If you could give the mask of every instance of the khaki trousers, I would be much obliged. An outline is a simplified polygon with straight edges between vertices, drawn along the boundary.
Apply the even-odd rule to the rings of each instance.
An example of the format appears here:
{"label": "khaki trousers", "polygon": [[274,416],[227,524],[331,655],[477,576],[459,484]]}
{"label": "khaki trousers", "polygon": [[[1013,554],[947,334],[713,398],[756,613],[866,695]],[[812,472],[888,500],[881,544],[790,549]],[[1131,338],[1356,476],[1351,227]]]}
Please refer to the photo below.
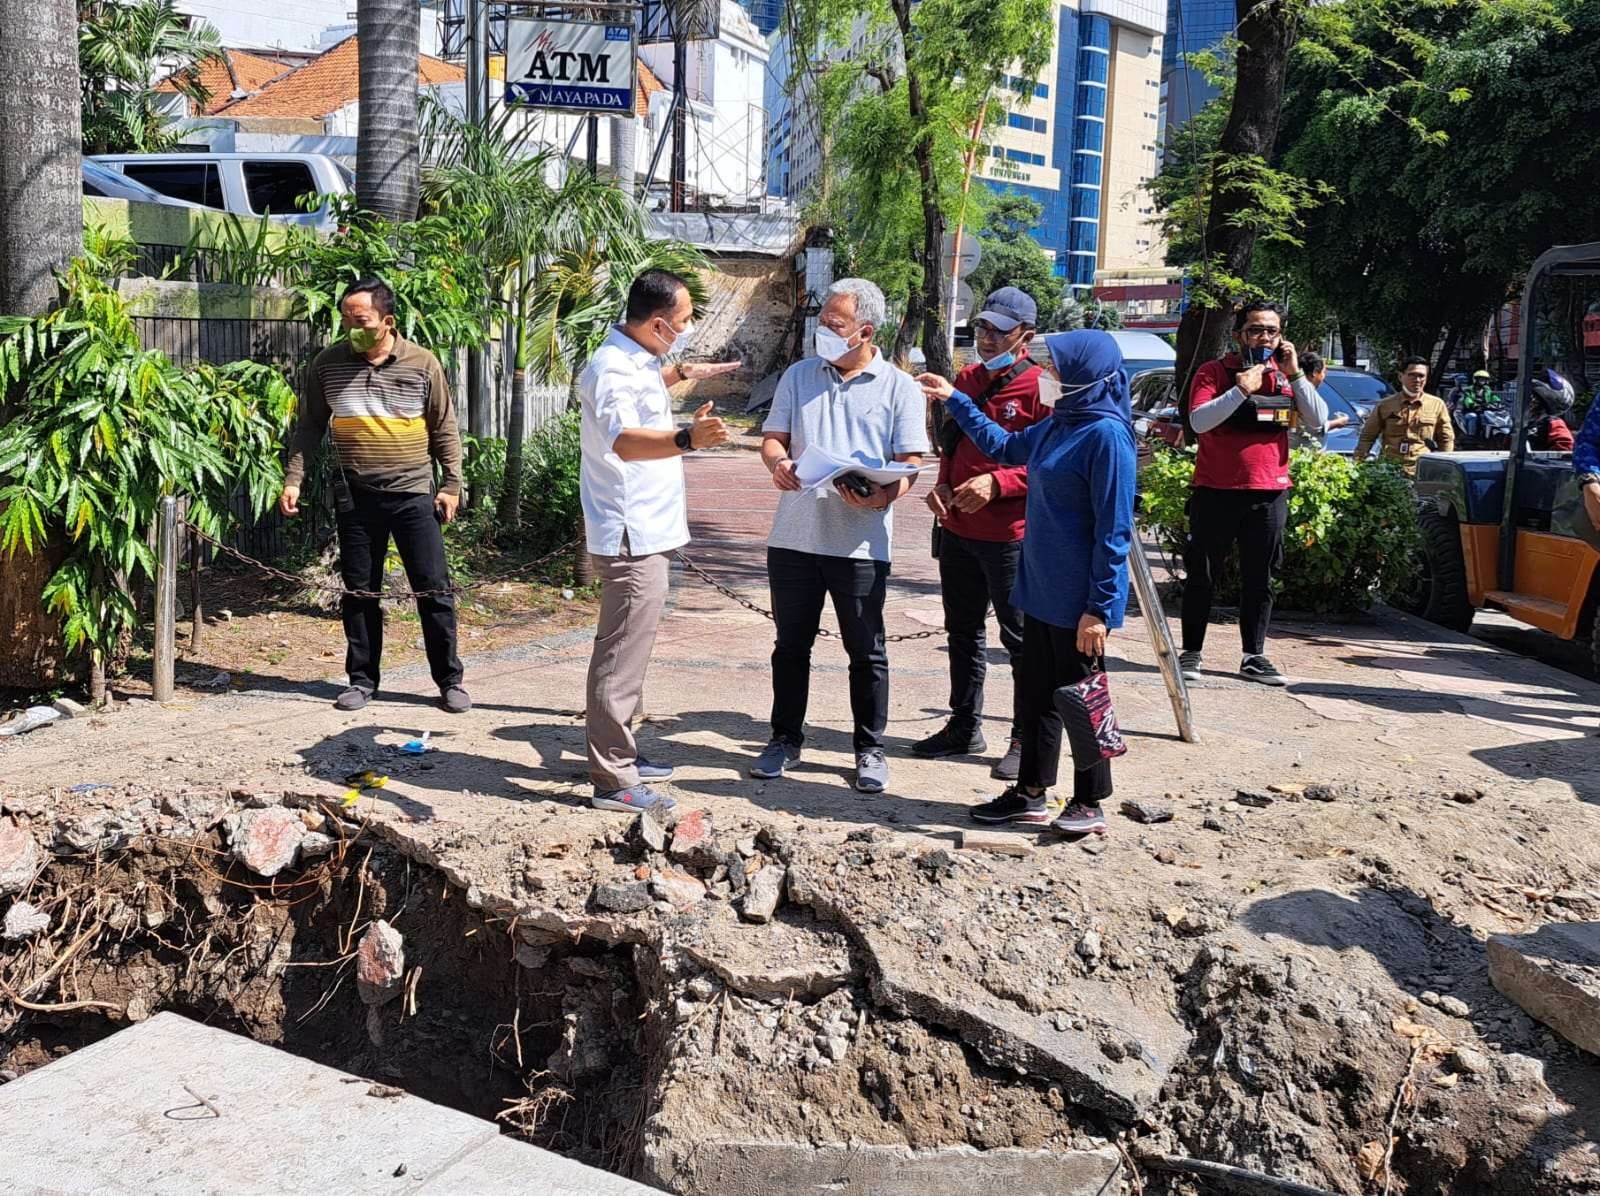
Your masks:
{"label": "khaki trousers", "polygon": [[638,785],[637,748],[631,724],[642,704],[644,677],[669,589],[670,553],[630,556],[625,538],[619,556],[591,556],[602,587],[601,609],[586,685],[586,732],[591,781],[601,793]]}

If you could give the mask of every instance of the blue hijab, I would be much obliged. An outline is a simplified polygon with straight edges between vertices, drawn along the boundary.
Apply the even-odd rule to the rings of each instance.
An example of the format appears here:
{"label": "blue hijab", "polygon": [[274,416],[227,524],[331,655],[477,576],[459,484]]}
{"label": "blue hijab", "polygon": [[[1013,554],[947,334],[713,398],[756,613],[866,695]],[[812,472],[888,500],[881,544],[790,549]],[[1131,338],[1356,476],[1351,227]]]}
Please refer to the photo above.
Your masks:
{"label": "blue hijab", "polygon": [[1082,330],[1047,335],[1044,339],[1052,363],[1060,378],[1063,392],[1053,412],[1053,418],[1074,426],[1100,419],[1116,419],[1132,429],[1131,402],[1129,380],[1120,349],[1114,337],[1103,331]]}

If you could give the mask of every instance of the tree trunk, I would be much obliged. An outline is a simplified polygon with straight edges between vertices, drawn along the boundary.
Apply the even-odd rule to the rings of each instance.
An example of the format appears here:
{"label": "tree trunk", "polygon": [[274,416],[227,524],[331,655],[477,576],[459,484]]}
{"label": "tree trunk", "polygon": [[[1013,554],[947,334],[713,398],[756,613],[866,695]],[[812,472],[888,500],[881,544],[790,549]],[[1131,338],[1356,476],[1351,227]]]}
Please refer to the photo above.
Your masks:
{"label": "tree trunk", "polygon": [[1357,333],[1351,328],[1346,325],[1341,324],[1339,330],[1341,361],[1345,366],[1355,368],[1359,353]]}
{"label": "tree trunk", "polygon": [[[942,264],[945,221],[939,202],[939,190],[932,157],[932,138],[920,136],[915,143],[914,156],[918,169],[924,225],[922,254],[923,282],[920,294],[924,354],[929,372],[948,378],[954,374],[945,327],[949,297]],[[909,101],[914,127],[926,127],[928,116],[917,76],[909,75],[907,80]],[[911,309],[918,306],[915,295],[908,309],[908,322],[911,317]]]}
{"label": "tree trunk", "polygon": [[[1288,57],[1297,36],[1292,4],[1285,0],[1236,0],[1238,50],[1236,58],[1235,85],[1229,117],[1218,143],[1218,161],[1254,156],[1269,161],[1278,135]],[[1212,264],[1231,277],[1247,278],[1258,234],[1252,221],[1240,219],[1252,208],[1248,179],[1240,186],[1218,186],[1214,177],[1204,243]],[[1231,326],[1232,313],[1225,307],[1191,303],[1181,319],[1177,341],[1176,373],[1181,380],[1181,407],[1187,429],[1189,385],[1199,365],[1221,353]]]}
{"label": "tree trunk", "polygon": [[108,699],[106,660],[103,652],[97,649],[91,653],[89,681],[89,694],[91,707],[97,709],[105,707]]}
{"label": "tree trunk", "polygon": [[418,73],[420,25],[416,0],[358,0],[357,9],[360,103],[357,154],[357,199],[362,209],[399,222],[415,219],[419,201]]}
{"label": "tree trunk", "polygon": [[527,403],[526,398],[527,370],[525,340],[522,328],[525,302],[519,297],[515,307],[515,315],[506,331],[507,336],[514,337],[515,367],[512,375],[511,398],[507,432],[505,477],[497,511],[497,520],[503,527],[520,528],[520,503],[526,434]]}
{"label": "tree trunk", "polygon": [[1433,384],[1433,392],[1438,393],[1438,380],[1446,370],[1455,355],[1460,338],[1460,332],[1458,326],[1452,325],[1445,330],[1443,344],[1438,359],[1430,371],[1430,380]]}
{"label": "tree trunk", "polygon": [[72,0],[8,1],[0,5],[0,315],[40,315],[49,308],[58,295],[54,273],[80,251],[82,223],[81,141],[77,11]]}

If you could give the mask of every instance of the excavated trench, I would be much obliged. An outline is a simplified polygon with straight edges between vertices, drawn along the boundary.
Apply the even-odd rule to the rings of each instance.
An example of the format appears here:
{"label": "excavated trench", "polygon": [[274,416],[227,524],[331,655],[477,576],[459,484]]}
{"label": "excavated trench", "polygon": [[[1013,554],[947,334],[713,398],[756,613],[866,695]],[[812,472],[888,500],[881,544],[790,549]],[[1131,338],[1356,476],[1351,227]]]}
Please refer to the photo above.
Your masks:
{"label": "excavated trench", "polygon": [[[587,850],[615,880],[555,892],[550,878],[571,850],[513,854],[508,898],[493,898],[388,826],[357,824],[314,802],[271,815],[303,840],[295,862],[267,880],[244,863],[242,824],[262,814],[216,796],[144,801],[123,812],[66,820],[40,809],[0,828],[32,837],[37,862],[0,911],[27,903],[49,926],[0,945],[0,1083],[166,1008],[487,1119],[543,1147],[678,1193],[1145,1192],[1503,1193],[1563,1196],[1600,1189],[1570,1156],[1593,1136],[1571,1123],[1558,1136],[1524,1112],[1552,1092],[1528,1070],[1467,1077],[1482,1092],[1467,1106],[1425,1083],[1417,1061],[1453,1074],[1423,1030],[1396,1048],[1390,1026],[1363,1009],[1354,982],[1209,941],[1204,919],[1134,947],[1174,1016],[1137,997],[1121,1005],[1085,988],[1082,928],[1059,915],[1043,920],[1079,945],[1061,952],[1043,931],[1004,943],[993,966],[972,954],[971,919],[992,909],[1047,909],[1055,895],[1039,884],[1008,893],[988,863],[911,850],[867,832],[817,853],[770,834],[674,859],[635,832],[610,834]],[[760,926],[742,925],[733,912],[757,870],[781,868],[787,900]],[[403,938],[403,964],[376,978],[362,943],[386,924]],[[1407,1116],[1390,1152],[1373,1157],[1372,1127],[1390,1122],[1398,1093]],[[958,892],[976,894],[976,912],[933,920]],[[710,895],[699,903],[676,900],[671,887],[691,880]],[[1196,1159],[1235,1164],[1201,1175]]]}

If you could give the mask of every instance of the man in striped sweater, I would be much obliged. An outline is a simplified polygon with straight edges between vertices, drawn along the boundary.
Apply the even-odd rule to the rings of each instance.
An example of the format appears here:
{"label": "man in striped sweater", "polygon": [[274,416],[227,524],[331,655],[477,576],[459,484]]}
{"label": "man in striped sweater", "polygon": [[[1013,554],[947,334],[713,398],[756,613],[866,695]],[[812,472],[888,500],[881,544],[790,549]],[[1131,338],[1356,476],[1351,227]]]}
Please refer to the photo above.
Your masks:
{"label": "man in striped sweater", "polygon": [[[347,289],[339,304],[346,336],[319,354],[307,369],[302,409],[279,506],[285,516],[297,515],[306,462],[328,430],[332,431],[335,493],[342,583],[347,590],[381,590],[389,541],[392,536],[414,592],[428,660],[445,710],[461,714],[471,708],[457,651],[456,614],[441,526],[454,519],[460,502],[462,449],[454,405],[440,363],[431,352],[402,338],[396,330],[393,289],[379,279],[362,279]],[[384,619],[379,599],[346,595],[340,604],[347,643],[348,688],[334,701],[339,710],[362,709],[378,690]],[[442,477],[435,492],[435,463]]]}

